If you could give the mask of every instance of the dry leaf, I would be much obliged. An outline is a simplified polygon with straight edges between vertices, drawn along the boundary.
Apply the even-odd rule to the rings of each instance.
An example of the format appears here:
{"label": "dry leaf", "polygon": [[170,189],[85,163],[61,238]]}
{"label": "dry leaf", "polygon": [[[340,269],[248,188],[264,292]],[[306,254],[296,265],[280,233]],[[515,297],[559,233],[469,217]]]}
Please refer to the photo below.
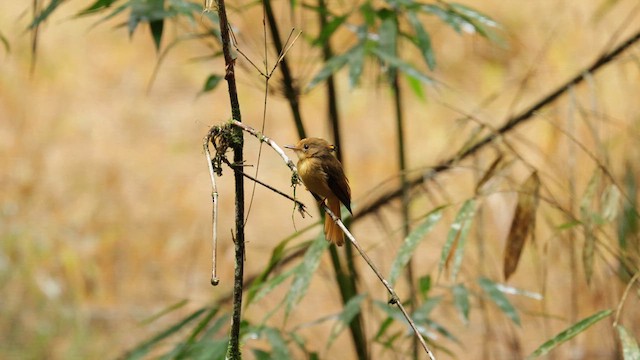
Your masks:
{"label": "dry leaf", "polygon": [[540,181],[536,171],[535,170],[523,184],[518,195],[518,200],[507,241],[504,256],[504,268],[503,268],[505,280],[509,278],[516,270],[526,239],[529,234],[533,234],[535,227],[535,217],[538,204],[539,195]]}

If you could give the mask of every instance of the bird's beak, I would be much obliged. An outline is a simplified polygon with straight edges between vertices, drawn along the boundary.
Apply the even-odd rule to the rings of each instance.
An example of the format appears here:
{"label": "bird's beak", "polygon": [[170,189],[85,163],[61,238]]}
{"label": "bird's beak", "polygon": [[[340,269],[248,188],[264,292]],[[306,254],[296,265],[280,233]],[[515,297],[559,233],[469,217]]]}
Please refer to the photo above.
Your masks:
{"label": "bird's beak", "polygon": [[298,148],[294,145],[284,145],[285,148],[294,150],[298,150]]}

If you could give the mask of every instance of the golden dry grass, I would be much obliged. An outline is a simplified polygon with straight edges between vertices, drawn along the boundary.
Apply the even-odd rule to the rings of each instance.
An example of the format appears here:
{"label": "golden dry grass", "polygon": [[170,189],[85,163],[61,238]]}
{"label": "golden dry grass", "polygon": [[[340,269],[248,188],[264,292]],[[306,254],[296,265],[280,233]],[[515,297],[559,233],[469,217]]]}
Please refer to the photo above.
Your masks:
{"label": "golden dry grass", "polygon": [[[207,55],[206,49],[194,42],[178,46],[166,59],[149,93],[146,89],[157,59],[146,28],[129,39],[116,20],[91,28],[95,19],[68,18],[85,5],[73,2],[62,7],[40,31],[36,72],[29,74],[30,51],[24,2],[8,1],[0,3],[0,31],[11,40],[11,53],[0,52],[0,235],[0,358],[113,358],[188,311],[211,303],[231,291],[233,255],[229,232],[233,219],[233,201],[230,171],[221,180],[220,286],[212,288],[209,283],[210,185],[200,142],[210,126],[230,118],[224,85],[207,96],[195,97],[208,73],[223,71],[221,61],[189,62],[192,57]],[[428,23],[439,64],[434,76],[447,85],[428,92],[426,103],[406,92],[408,160],[413,169],[432,165],[454,153],[466,140],[474,124],[463,120],[448,104],[494,127],[592,62],[619,28],[618,41],[635,30],[638,14],[624,27],[624,18],[634,10],[635,1],[620,1],[596,21],[595,17],[604,1],[501,1],[466,2],[502,23],[507,46],[502,48],[474,36],[457,34],[433,19]],[[566,208],[576,207],[597,164],[579,148],[574,151],[562,128],[599,158],[619,180],[627,167],[637,176],[638,148],[640,117],[640,70],[637,46],[575,90],[575,100],[565,97],[507,137],[519,154],[538,168],[548,196]],[[487,347],[494,359],[525,355],[577,318],[617,306],[624,284],[615,280],[615,259],[601,248],[591,285],[586,285],[579,262],[576,272],[571,270],[570,247],[581,249],[582,235],[577,232],[573,245],[569,236],[553,234],[552,227],[567,221],[547,203],[541,205],[536,246],[526,245],[524,257],[510,284],[546,295],[545,303],[516,297],[512,299],[523,316],[523,328],[514,327],[500,312],[472,310],[471,326],[462,325],[452,308],[433,315],[465,343],[464,348],[444,342],[462,358],[482,358]],[[390,186],[378,186],[395,172],[395,138],[390,97],[368,74],[360,89],[350,90],[344,77],[339,78],[345,142],[343,152],[356,208]],[[462,269],[470,282],[480,273],[500,280],[503,249],[515,203],[515,194],[497,189],[512,189],[528,175],[529,169],[518,164],[498,186],[495,194],[483,199],[483,211]],[[273,246],[295,230],[290,203],[257,188],[247,228],[247,273],[255,273],[263,267]],[[396,206],[382,211],[387,227],[376,217],[354,226],[354,231],[386,274],[401,241]],[[288,328],[340,310],[328,260],[323,261],[311,288]],[[558,358],[609,357],[616,344],[607,323],[601,323],[559,351]],[[492,159],[488,150],[482,157],[437,179],[455,205],[473,194],[472,166],[486,167]],[[421,246],[414,260],[417,274],[436,274],[439,253],[456,210],[451,209],[436,231]],[[282,144],[296,141],[289,110],[280,96],[269,97],[265,133]],[[260,128],[263,99],[259,77],[247,71],[239,73],[243,120]],[[310,134],[327,137],[322,111],[324,91],[318,89],[302,99],[304,116]],[[254,18],[233,13],[243,46],[261,62],[261,26]],[[311,347],[327,358],[343,357],[350,344],[347,335],[323,351],[329,325],[304,329]],[[267,149],[260,163],[260,177],[281,189],[288,189],[289,172]],[[143,326],[140,321],[185,298],[190,304],[172,317]],[[246,316],[257,321],[281,299],[283,291],[247,309]],[[640,336],[636,297],[629,298],[622,323]],[[363,289],[375,298],[385,300],[383,287],[362,267]],[[308,80],[313,68],[303,50],[292,50],[291,60]],[[421,197],[411,207],[415,216],[425,213],[435,205]],[[378,327],[382,314],[364,316],[371,335]],[[247,159],[255,163],[257,144],[247,138]],[[613,226],[603,231],[610,247],[616,246]],[[318,219],[295,219],[298,230]],[[291,27],[287,16],[282,16],[281,30]],[[171,25],[165,35],[172,37],[178,30]],[[300,198],[310,205],[313,199],[305,193]],[[496,94],[495,100],[483,107],[483,101]],[[450,285],[443,276],[438,285]],[[398,291],[401,296],[407,289],[401,284]]]}

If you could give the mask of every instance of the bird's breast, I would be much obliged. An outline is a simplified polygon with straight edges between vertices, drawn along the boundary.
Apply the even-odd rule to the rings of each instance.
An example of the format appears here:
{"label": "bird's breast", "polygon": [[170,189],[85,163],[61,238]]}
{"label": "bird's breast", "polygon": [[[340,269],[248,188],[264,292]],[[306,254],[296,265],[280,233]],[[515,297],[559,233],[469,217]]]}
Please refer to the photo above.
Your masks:
{"label": "bird's breast", "polygon": [[304,184],[308,190],[323,198],[329,197],[332,193],[327,182],[327,175],[322,166],[320,159],[306,158],[298,162],[298,172]]}

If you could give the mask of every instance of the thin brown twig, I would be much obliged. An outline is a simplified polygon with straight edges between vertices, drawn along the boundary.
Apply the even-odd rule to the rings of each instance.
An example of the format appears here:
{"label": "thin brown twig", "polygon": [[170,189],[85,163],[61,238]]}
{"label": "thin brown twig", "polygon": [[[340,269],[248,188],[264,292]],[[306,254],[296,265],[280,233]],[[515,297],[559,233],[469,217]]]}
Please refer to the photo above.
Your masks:
{"label": "thin brown twig", "polygon": [[[586,74],[591,74],[597,71],[618,57],[622,53],[640,40],[640,30],[624,41],[611,51],[604,53],[600,56],[589,66],[580,70],[576,75],[529,107],[520,113],[510,118],[500,127],[496,131],[489,134],[461,153],[458,153],[434,166],[428,172],[415,177],[409,180],[410,188],[413,188],[434,177],[438,174],[452,169],[454,164],[476,153],[492,142],[515,128],[536,115],[538,111],[554,102],[571,88],[583,82]],[[382,206],[402,195],[402,188],[400,187],[383,194],[369,204],[361,207],[359,212],[354,214],[353,221],[357,221],[366,215],[376,211]]]}
{"label": "thin brown twig", "polygon": [[[404,308],[400,299],[389,283],[378,269],[374,262],[369,257],[359,244],[353,235],[349,231],[339,218],[323,203],[322,206],[325,211],[342,230],[375,274],[385,287],[391,296],[388,304],[397,305],[400,310],[414,332],[419,341],[431,360],[435,360],[435,357],[428,347],[425,341],[411,317]],[[297,169],[292,160],[284,153],[283,149],[272,140],[254,129],[238,121],[231,121],[232,125],[239,127],[243,130],[248,132],[260,140],[266,143],[276,151],[281,156],[285,163],[294,174],[293,178],[298,180]]]}
{"label": "thin brown twig", "polygon": [[229,167],[236,171],[240,173],[245,177],[253,181],[258,184],[263,186],[279,195],[284,197],[294,202],[297,208],[303,217],[304,219],[305,214],[311,215],[306,209],[306,205],[293,197],[281,191],[242,171],[241,166],[235,165],[230,163],[227,158],[222,158],[222,161],[226,163]]}

